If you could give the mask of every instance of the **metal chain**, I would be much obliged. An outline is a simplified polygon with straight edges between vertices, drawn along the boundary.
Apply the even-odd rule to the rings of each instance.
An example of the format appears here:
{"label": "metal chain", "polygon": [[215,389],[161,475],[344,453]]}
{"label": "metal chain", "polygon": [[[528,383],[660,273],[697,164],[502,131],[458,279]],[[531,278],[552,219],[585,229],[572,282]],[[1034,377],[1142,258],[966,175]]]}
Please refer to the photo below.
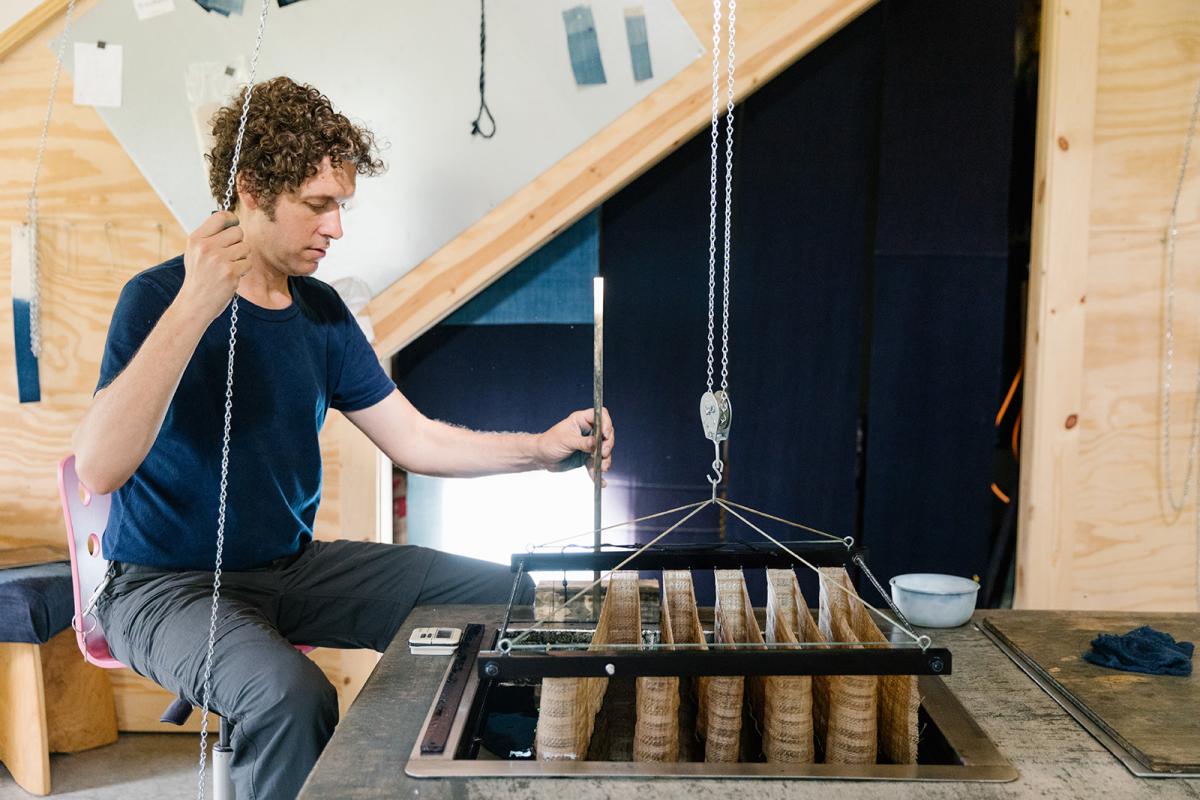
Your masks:
{"label": "metal chain", "polygon": [[729,317],[731,253],[731,229],[734,125],[735,50],[736,0],[729,0],[726,138],[725,164],[724,251],[722,339],[722,356],[721,387],[724,392],[728,387]]}
{"label": "metal chain", "polygon": [[709,392],[713,392],[715,311],[717,200],[717,179],[719,124],[719,75],[722,9],[720,0],[713,0],[713,39],[710,148],[709,266],[708,283],[707,350],[707,378],[706,385]]}
{"label": "metal chain", "polygon": [[[1174,331],[1175,263],[1178,208],[1200,109],[1200,83],[1198,83],[1194,99],[1182,156],[1174,192],[1166,239],[1167,257],[1166,313],[1162,403],[1162,487],[1167,504],[1177,516],[1183,511],[1190,489],[1200,443],[1200,364],[1198,364],[1187,466],[1181,493],[1177,501],[1172,487],[1170,449],[1171,437],[1171,399],[1175,342]],[[1197,508],[1197,530],[1200,535],[1200,506]]]}
{"label": "metal chain", "polygon": [[60,77],[65,49],[71,30],[75,5],[75,0],[68,0],[64,28],[60,36],[56,53],[56,61],[45,115],[37,149],[34,172],[28,200],[27,225],[29,254],[30,302],[30,346],[32,354],[38,358],[41,354],[40,305],[40,267],[38,261],[38,213],[37,188],[44,157],[50,123]]}
{"label": "metal chain", "polygon": [[[211,697],[211,678],[215,641],[215,631],[220,593],[221,573],[226,516],[233,382],[238,313],[238,300],[236,292],[231,302],[231,316],[229,333],[219,494],[218,522],[211,611],[203,682],[199,766],[197,800],[204,800],[208,726]],[[264,34],[269,0],[262,0],[258,27],[232,159],[229,176],[222,204],[222,210],[228,211],[231,204],[254,84],[259,54]]]}
{"label": "metal chain", "polygon": [[[722,0],[713,0],[713,58],[710,138],[709,272],[708,279],[707,358],[707,389],[712,393],[714,385],[714,360],[716,317],[716,273],[719,138],[720,119],[719,114],[722,12]],[[724,208],[723,272],[722,305],[721,391],[728,390],[730,281],[731,261],[733,149],[734,131],[735,44],[736,26],[736,0],[729,0],[727,72]]]}

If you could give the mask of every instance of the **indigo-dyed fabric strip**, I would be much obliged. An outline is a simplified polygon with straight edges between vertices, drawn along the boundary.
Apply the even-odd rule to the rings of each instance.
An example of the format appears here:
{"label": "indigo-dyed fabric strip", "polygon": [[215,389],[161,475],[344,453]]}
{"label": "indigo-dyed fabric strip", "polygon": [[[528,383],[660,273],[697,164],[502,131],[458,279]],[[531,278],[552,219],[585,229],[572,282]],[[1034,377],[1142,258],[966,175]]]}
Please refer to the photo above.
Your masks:
{"label": "indigo-dyed fabric strip", "polygon": [[643,11],[639,8],[626,9],[625,16],[625,24],[635,81],[647,80],[653,77],[645,16]]}
{"label": "indigo-dyed fabric strip", "polygon": [[590,6],[580,5],[562,11],[566,30],[569,56],[577,85],[591,85],[607,83],[600,53],[598,39]]}
{"label": "indigo-dyed fabric strip", "polygon": [[40,401],[39,359],[32,352],[31,318],[32,282],[30,227],[22,224],[14,224],[11,228],[11,288],[13,319],[13,337],[14,357],[17,375],[19,401],[23,403]]}
{"label": "indigo-dyed fabric strip", "polygon": [[[244,0],[195,0],[196,3],[207,11],[217,13],[227,17],[232,13],[243,14]],[[281,6],[287,3],[280,3]]]}
{"label": "indigo-dyed fabric strip", "polygon": [[14,297],[12,302],[13,310],[15,359],[17,374],[19,401],[23,403],[40,401],[40,386],[38,358],[31,351],[30,304],[28,300]]}

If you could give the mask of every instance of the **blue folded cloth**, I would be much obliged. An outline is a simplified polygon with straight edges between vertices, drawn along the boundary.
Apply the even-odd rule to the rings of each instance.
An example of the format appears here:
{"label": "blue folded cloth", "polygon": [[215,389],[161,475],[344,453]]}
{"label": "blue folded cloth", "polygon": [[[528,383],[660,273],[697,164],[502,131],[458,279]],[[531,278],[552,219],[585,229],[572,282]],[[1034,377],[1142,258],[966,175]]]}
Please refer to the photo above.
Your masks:
{"label": "blue folded cloth", "polygon": [[1142,626],[1123,635],[1101,634],[1092,641],[1092,649],[1082,655],[1085,660],[1102,667],[1134,672],[1159,675],[1189,676],[1192,671],[1191,661],[1195,646],[1190,642],[1177,642],[1170,634],[1156,630],[1149,626]]}

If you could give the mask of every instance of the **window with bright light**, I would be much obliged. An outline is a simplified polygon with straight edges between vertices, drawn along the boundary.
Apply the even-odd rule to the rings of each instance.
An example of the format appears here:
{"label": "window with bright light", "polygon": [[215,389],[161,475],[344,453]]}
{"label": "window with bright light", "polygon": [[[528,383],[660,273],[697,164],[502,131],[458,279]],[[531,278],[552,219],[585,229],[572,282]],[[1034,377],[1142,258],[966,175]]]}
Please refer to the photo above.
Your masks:
{"label": "window with bright light", "polygon": [[[573,539],[555,544],[592,544],[593,510],[593,484],[583,468],[564,473],[532,472],[467,479],[433,478],[411,474],[408,483],[408,530],[410,543],[505,564],[509,563],[511,554],[576,535]],[[604,501],[604,524],[626,520],[625,508],[617,508],[617,498],[606,494]],[[617,530],[605,535],[605,541],[626,541],[627,531]]]}

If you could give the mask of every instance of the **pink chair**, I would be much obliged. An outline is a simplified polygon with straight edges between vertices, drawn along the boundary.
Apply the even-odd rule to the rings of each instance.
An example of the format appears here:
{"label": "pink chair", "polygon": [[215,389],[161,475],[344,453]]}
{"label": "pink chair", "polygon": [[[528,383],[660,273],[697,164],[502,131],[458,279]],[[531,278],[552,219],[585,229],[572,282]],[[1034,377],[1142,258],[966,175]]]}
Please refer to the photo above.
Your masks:
{"label": "pink chair", "polygon": [[80,482],[75,470],[75,456],[71,454],[60,461],[58,471],[59,490],[67,531],[67,539],[71,566],[75,614],[71,620],[77,641],[85,659],[96,666],[107,669],[122,668],[126,666],[111,656],[102,627],[94,615],[89,614],[90,621],[83,618],[84,607],[104,578],[109,565],[102,555],[102,538],[106,527],[111,504],[111,495],[94,495]]}
{"label": "pink chair", "polygon": [[[60,461],[58,471],[59,490],[66,526],[73,585],[74,614],[72,624],[81,651],[86,661],[98,667],[108,669],[123,668],[127,666],[112,656],[100,622],[93,613],[83,614],[87,603],[103,580],[109,565],[103,556],[102,543],[111,505],[111,496],[93,494],[81,483],[75,470],[75,455],[68,455]],[[229,745],[230,732],[224,718],[220,718],[218,738],[213,751],[214,797],[233,799],[234,795],[229,773],[229,761],[232,751]],[[160,720],[182,726],[192,711],[188,702],[180,698],[170,704]],[[295,645],[301,653],[309,653],[313,648],[306,645]]]}

